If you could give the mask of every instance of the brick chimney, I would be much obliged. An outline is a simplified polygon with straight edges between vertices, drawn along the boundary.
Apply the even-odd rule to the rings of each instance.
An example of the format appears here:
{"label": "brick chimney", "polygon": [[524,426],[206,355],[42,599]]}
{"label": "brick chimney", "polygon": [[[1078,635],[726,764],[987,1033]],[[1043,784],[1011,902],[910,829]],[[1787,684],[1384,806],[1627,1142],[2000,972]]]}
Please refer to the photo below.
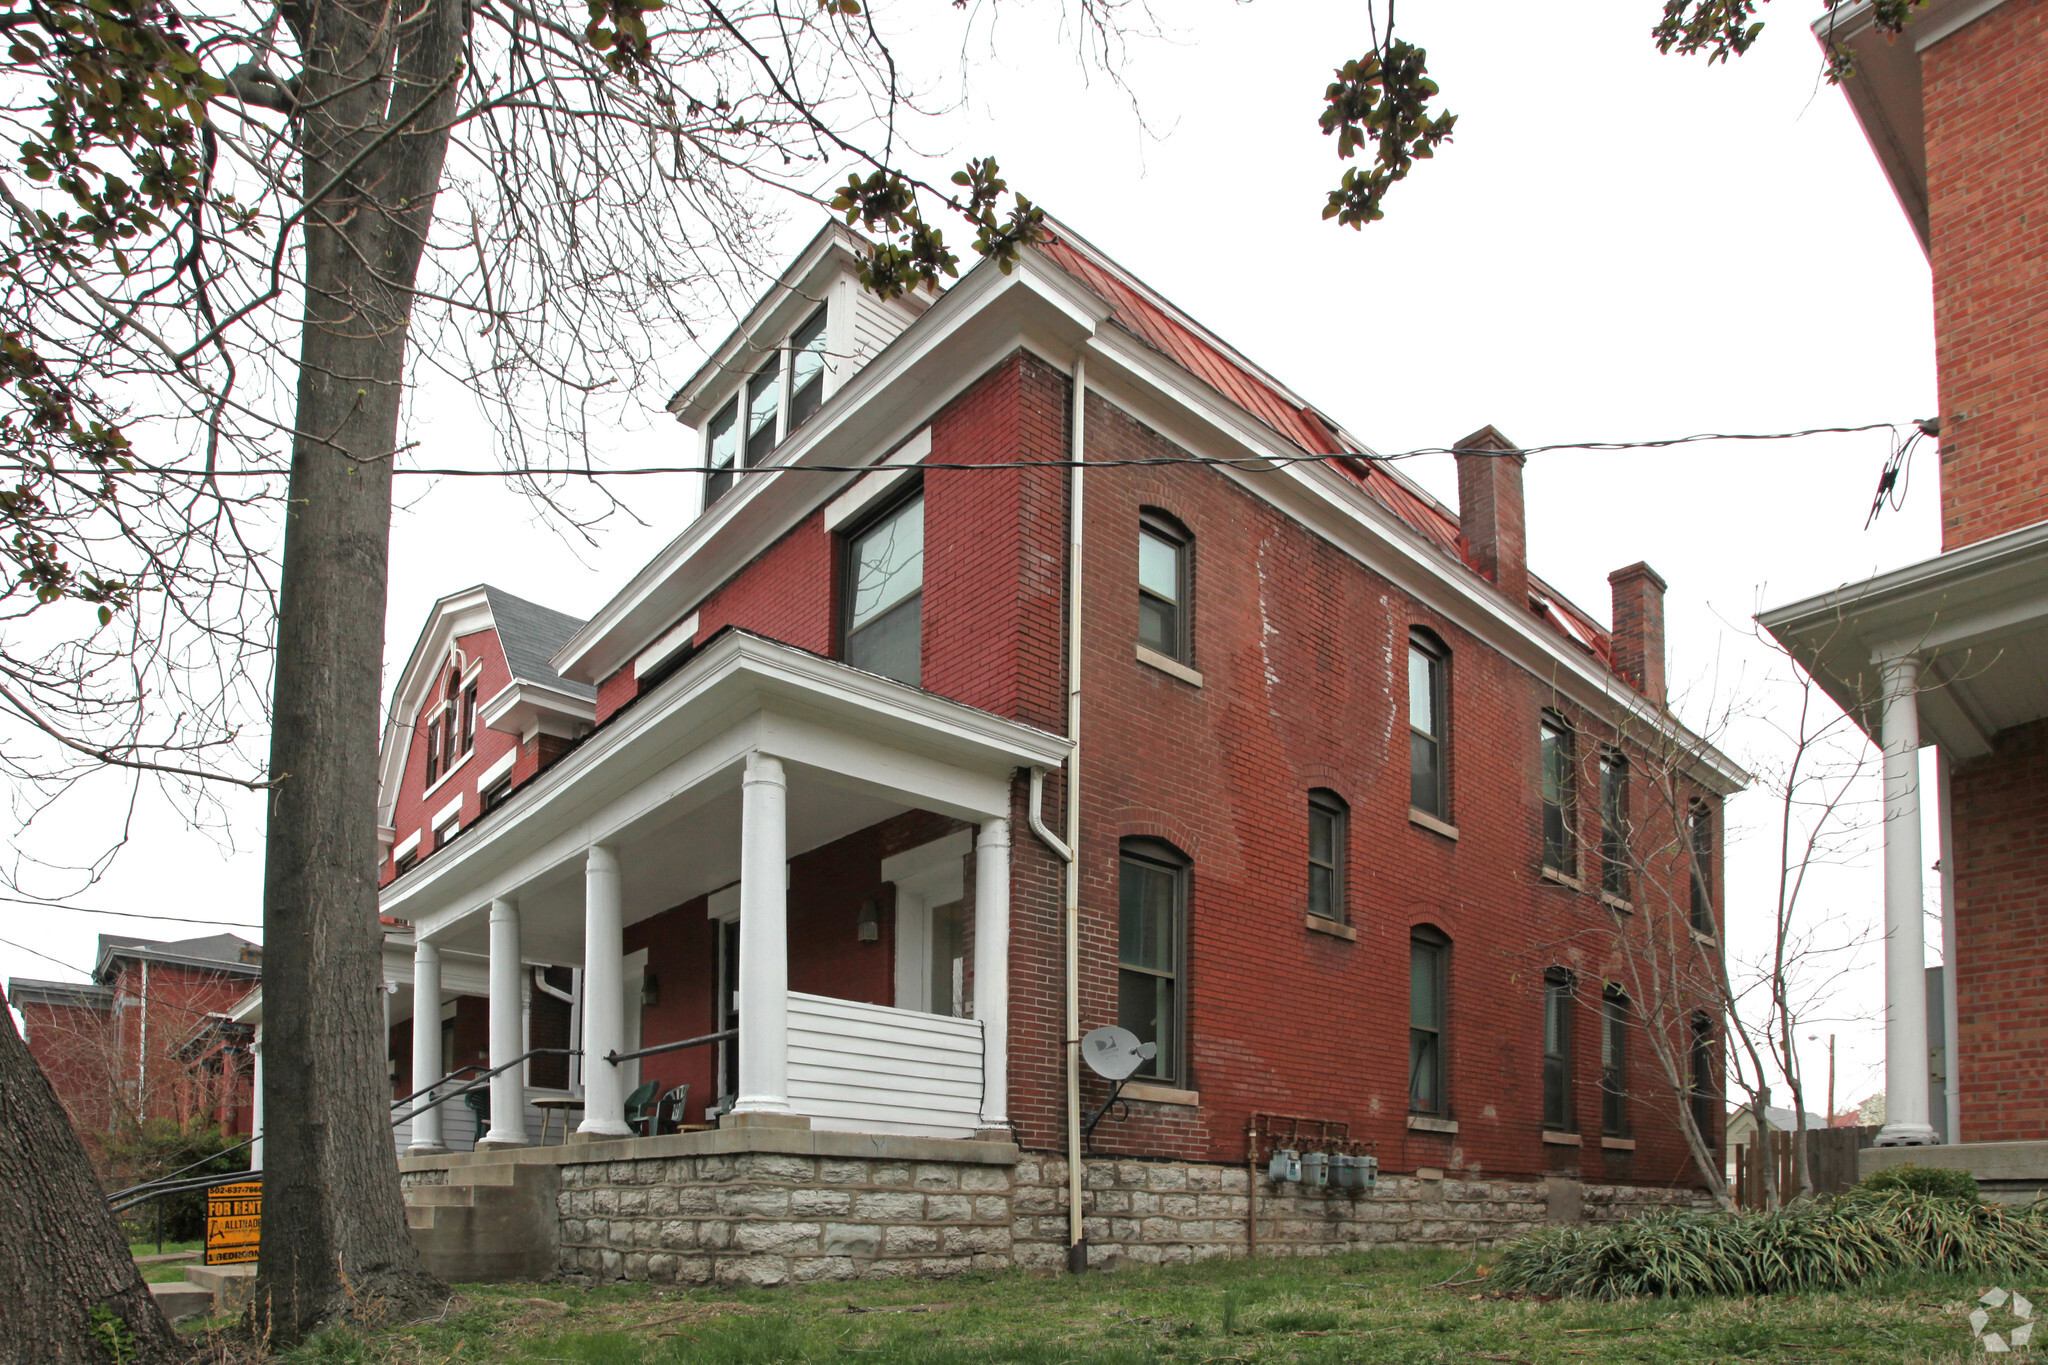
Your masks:
{"label": "brick chimney", "polygon": [[1651,702],[1661,706],[1667,701],[1664,616],[1665,580],[1646,563],[1639,562],[1612,572],[1609,576],[1612,595],[1612,658],[1614,670]]}
{"label": "brick chimney", "polygon": [[1485,453],[1517,451],[1516,445],[1489,424],[1454,445],[1459,484],[1460,531],[1472,564],[1503,591],[1519,610],[1528,610],[1528,574],[1526,552],[1526,524],[1522,477],[1525,459],[1522,455]]}

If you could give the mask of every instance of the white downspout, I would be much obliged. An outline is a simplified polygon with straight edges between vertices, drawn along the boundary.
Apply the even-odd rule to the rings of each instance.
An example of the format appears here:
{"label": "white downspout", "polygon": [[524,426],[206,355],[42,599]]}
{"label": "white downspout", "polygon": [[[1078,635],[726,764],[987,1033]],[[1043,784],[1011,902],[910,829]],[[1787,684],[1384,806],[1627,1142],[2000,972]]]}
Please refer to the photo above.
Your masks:
{"label": "white downspout", "polygon": [[1075,354],[1071,426],[1068,687],[1067,736],[1070,742],[1063,799],[1065,805],[1067,858],[1064,906],[1065,954],[1065,1029],[1070,1273],[1085,1271],[1087,1260],[1083,1213],[1082,1122],[1080,1107],[1080,985],[1078,915],[1080,879],[1080,761],[1084,508],[1086,345]]}

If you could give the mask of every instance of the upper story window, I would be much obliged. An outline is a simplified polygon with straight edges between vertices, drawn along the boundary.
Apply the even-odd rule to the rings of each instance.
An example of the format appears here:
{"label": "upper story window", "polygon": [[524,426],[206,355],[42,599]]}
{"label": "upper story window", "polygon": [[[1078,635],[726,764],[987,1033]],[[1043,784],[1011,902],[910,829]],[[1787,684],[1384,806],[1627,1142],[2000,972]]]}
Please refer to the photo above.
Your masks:
{"label": "upper story window", "polygon": [[1550,1131],[1573,1132],[1571,1105],[1572,975],[1562,968],[1551,968],[1545,974],[1543,1044],[1543,1126]]}
{"label": "upper story window", "polygon": [[1695,801],[1690,805],[1688,823],[1691,875],[1690,916],[1694,931],[1710,937],[1715,935],[1715,921],[1712,892],[1713,813],[1705,801]]}
{"label": "upper story window", "polygon": [[1600,756],[1601,874],[1601,889],[1614,898],[1626,900],[1629,894],[1629,839],[1627,825],[1627,791],[1628,763],[1618,751],[1606,750]]}
{"label": "upper story window", "polygon": [[426,744],[424,786],[430,788],[438,781],[442,771],[443,725],[440,717],[428,723],[426,730]]}
{"label": "upper story window", "polygon": [[1410,1025],[1410,1112],[1439,1116],[1447,1114],[1446,1067],[1447,986],[1448,940],[1431,929],[1417,928],[1411,932]]}
{"label": "upper story window", "polygon": [[464,688],[461,699],[460,720],[460,753],[467,754],[473,750],[475,741],[478,707],[478,683],[473,681]]}
{"label": "upper story window", "polygon": [[1343,872],[1346,826],[1346,806],[1335,793],[1320,789],[1309,793],[1309,829],[1308,914],[1339,921],[1343,920]]}
{"label": "upper story window", "polygon": [[924,539],[923,500],[921,492],[880,515],[848,538],[844,615],[844,658],[853,666],[916,686],[921,682],[921,604]]}
{"label": "upper story window", "polygon": [[1411,777],[1411,807],[1438,819],[1449,819],[1445,753],[1448,735],[1446,699],[1449,654],[1433,636],[1419,630],[1411,632],[1408,665]]}
{"label": "upper story window", "polygon": [[739,392],[718,411],[706,428],[704,462],[707,469],[704,504],[707,508],[732,488],[738,470],[761,465],[783,439],[822,405],[827,368],[826,339],[827,310],[821,305],[747,379]]}
{"label": "upper story window", "polygon": [[1135,1075],[1169,1084],[1180,1084],[1185,1078],[1182,1038],[1182,968],[1187,866],[1172,849],[1151,841],[1130,840],[1123,845],[1120,872],[1118,1023],[1144,1042],[1157,1043],[1157,1054]]}
{"label": "upper story window", "polygon": [[821,306],[792,336],[789,349],[790,364],[788,429],[792,432],[822,405],[826,371],[826,310]]}
{"label": "upper story window", "polygon": [[1192,663],[1189,635],[1189,563],[1192,540],[1184,530],[1163,516],[1146,512],[1141,519],[1139,545],[1139,644],[1178,662]]}
{"label": "upper story window", "polygon": [[1575,790],[1574,734],[1561,719],[1546,713],[1540,725],[1540,742],[1543,866],[1567,875],[1575,874],[1575,843],[1572,825]]}

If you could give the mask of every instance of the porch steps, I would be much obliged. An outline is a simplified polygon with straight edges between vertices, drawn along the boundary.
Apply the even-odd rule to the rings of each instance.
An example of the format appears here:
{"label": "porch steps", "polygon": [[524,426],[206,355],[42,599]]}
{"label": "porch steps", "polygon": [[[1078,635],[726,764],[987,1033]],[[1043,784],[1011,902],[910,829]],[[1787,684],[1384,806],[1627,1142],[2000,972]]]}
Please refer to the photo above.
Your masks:
{"label": "porch steps", "polygon": [[173,1324],[196,1317],[205,1316],[214,1312],[214,1297],[212,1291],[186,1281],[152,1283],[149,1290],[166,1317]]}
{"label": "porch steps", "polygon": [[246,1305],[253,1290],[257,1268],[253,1263],[209,1267],[196,1264],[185,1268],[185,1280],[150,1284],[150,1289],[167,1319],[174,1323],[195,1317],[237,1312]]}
{"label": "porch steps", "polygon": [[556,1205],[560,1169],[552,1164],[495,1161],[450,1169],[446,1184],[407,1187],[404,1192],[408,1227],[431,1272],[448,1283],[541,1280],[556,1273],[559,1247],[559,1219]]}

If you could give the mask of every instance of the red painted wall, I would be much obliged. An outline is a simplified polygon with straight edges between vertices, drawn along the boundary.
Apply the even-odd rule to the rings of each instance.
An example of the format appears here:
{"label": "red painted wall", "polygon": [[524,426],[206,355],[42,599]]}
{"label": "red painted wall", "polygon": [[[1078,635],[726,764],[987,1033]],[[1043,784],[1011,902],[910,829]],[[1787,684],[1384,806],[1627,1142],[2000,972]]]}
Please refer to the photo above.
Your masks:
{"label": "red painted wall", "polygon": [[2048,485],[2042,453],[2048,441],[2048,351],[2034,339],[2048,308],[2048,158],[2041,152],[2048,139],[2048,0],[2009,0],[1928,49],[1921,58],[1942,434],[1943,547],[1950,551],[2048,518]]}
{"label": "red painted wall", "polygon": [[1956,767],[1951,781],[1952,829],[1958,940],[1957,998],[1961,1142],[2037,1140],[2048,1136],[2048,1005],[2040,990],[2039,948],[2048,935],[2048,720],[2016,728],[1998,736],[1991,754]]}

